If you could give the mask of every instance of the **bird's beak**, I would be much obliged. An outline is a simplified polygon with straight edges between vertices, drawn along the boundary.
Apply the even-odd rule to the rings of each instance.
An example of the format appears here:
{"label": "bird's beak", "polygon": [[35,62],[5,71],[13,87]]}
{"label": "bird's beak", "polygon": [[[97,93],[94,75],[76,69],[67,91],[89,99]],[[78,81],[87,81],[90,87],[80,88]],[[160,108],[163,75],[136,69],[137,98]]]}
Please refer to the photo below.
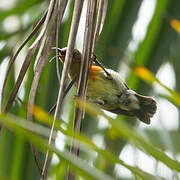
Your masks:
{"label": "bird's beak", "polygon": [[60,58],[64,63],[66,53],[65,49],[58,48],[54,47],[51,48],[54,50],[56,50],[57,48],[59,55],[58,53],[58,57],[60,57]]}

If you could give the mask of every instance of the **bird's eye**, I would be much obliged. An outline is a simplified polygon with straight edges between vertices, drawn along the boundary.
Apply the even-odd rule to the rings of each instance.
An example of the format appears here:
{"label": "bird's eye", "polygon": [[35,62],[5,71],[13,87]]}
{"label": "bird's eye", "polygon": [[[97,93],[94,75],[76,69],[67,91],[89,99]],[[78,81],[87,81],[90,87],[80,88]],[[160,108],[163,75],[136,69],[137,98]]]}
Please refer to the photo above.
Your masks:
{"label": "bird's eye", "polygon": [[66,52],[65,54],[65,51],[60,51],[60,54],[63,56],[65,56]]}
{"label": "bird's eye", "polygon": [[76,55],[76,52],[73,52],[73,57],[77,56]]}

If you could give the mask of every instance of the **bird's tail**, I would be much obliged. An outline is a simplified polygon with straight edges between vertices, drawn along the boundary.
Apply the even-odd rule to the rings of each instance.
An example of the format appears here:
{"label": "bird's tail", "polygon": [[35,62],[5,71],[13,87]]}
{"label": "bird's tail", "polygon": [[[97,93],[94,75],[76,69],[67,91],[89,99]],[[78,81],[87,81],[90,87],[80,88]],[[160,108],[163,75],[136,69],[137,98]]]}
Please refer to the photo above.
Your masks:
{"label": "bird's tail", "polygon": [[143,122],[147,124],[150,124],[150,118],[153,117],[153,116],[156,112],[157,107],[157,103],[156,102],[152,97],[144,96],[141,95],[136,93],[135,95],[137,98],[139,102],[140,108],[140,110],[135,110],[134,114]]}

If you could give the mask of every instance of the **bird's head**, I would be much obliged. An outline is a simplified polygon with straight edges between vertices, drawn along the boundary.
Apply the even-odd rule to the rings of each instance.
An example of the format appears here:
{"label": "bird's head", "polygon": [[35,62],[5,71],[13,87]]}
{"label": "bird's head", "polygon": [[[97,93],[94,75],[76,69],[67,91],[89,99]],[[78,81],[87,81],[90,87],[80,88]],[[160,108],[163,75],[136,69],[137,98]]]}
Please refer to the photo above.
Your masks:
{"label": "bird's head", "polygon": [[[72,60],[69,73],[71,79],[73,79],[74,76],[80,72],[81,56],[82,56],[80,51],[76,49],[74,49],[73,52],[72,56]],[[58,56],[62,63],[64,63],[67,50],[66,46],[65,48],[58,48]]]}
{"label": "bird's head", "polygon": [[[81,54],[79,50],[75,49],[73,50],[72,59],[72,64],[75,63],[80,63],[81,61]],[[59,57],[62,62],[64,63],[67,50],[66,46],[65,48],[60,49],[62,48],[58,48]]]}

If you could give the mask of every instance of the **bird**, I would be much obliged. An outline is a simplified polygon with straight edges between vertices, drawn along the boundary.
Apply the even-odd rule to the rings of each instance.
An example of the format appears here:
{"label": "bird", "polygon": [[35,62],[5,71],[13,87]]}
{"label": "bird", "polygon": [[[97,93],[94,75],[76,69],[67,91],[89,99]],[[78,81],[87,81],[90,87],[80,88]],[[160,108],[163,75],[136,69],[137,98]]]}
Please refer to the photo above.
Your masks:
{"label": "bird", "polygon": [[[100,64],[96,63],[92,63],[88,79],[86,97],[87,101],[97,104],[100,108],[119,115],[133,116],[138,118],[141,121],[146,124],[150,124],[152,118],[156,112],[157,108],[157,104],[154,98],[148,96],[144,96],[135,92],[128,87],[126,83],[122,80],[119,73],[111,69],[105,68]],[[72,56],[72,61],[70,67],[69,74],[68,74],[71,80],[76,76],[79,76],[80,69],[81,63],[82,55],[80,51],[74,48]],[[62,63],[64,63],[66,54],[67,47],[59,49],[58,47],[58,56]],[[75,83],[76,89],[78,85],[78,77]]]}

